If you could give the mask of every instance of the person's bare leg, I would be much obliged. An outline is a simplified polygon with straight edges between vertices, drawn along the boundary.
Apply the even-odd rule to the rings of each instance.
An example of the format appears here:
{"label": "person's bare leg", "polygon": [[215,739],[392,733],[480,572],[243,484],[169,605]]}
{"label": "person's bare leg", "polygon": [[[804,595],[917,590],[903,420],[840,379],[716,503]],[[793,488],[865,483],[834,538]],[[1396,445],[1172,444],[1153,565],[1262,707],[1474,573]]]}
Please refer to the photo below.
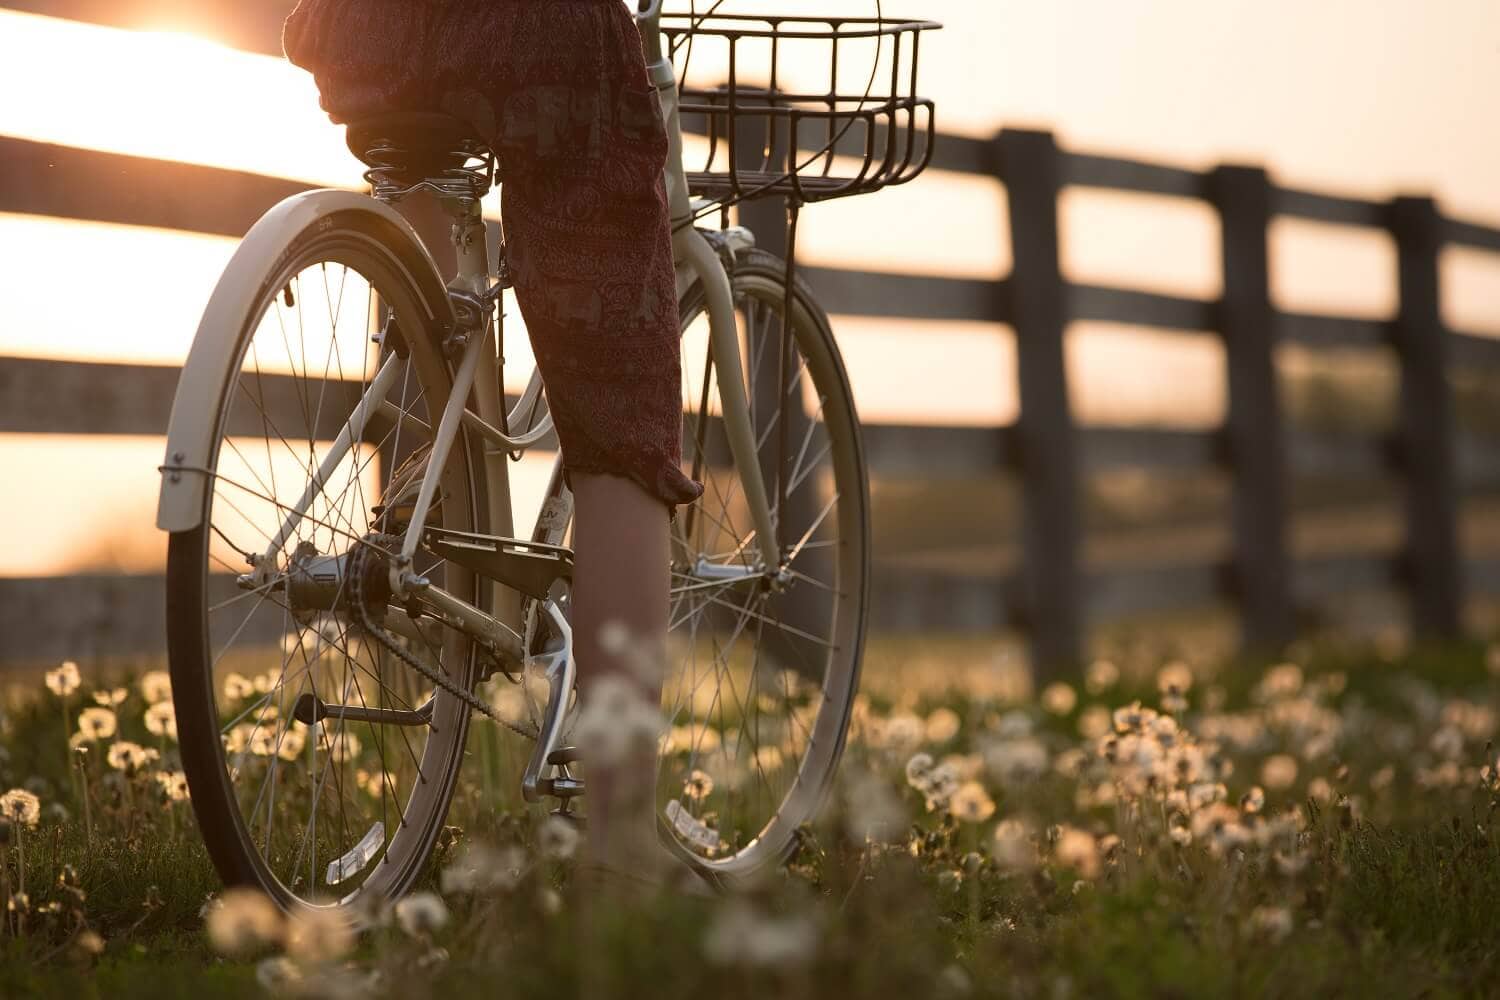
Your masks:
{"label": "person's bare leg", "polygon": [[[624,654],[605,632],[607,626],[623,626],[633,643],[650,648],[664,647],[668,621],[669,587],[669,521],[665,505],[632,480],[621,476],[572,472],[574,511],[572,615],[573,639],[582,696],[586,705],[592,687],[603,677],[628,679],[652,706],[660,704],[660,661]],[[656,842],[655,799],[656,747],[644,747],[620,761],[585,761],[587,790],[587,844],[590,857],[596,864],[653,877],[665,858]],[[642,659],[654,666],[642,676]]]}

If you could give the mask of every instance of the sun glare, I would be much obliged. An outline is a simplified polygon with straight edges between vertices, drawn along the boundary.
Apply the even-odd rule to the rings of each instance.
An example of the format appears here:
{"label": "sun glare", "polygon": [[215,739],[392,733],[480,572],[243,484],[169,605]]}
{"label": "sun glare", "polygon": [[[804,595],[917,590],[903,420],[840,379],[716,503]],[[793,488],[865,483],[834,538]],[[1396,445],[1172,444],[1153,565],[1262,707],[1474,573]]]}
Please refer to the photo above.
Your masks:
{"label": "sun glare", "polygon": [[0,133],[43,142],[234,169],[342,186],[357,184],[361,170],[342,145],[342,132],[320,111],[312,77],[280,59],[240,52],[196,36],[174,31],[130,31],[0,10],[0,86],[5,94],[27,96],[0,102]]}

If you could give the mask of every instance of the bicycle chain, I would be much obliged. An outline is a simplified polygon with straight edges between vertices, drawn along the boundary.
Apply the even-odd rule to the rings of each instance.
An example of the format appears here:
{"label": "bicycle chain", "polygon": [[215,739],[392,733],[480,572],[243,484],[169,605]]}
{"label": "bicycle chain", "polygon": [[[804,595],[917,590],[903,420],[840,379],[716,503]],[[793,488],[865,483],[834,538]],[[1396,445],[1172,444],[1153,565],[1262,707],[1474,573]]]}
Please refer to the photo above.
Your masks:
{"label": "bicycle chain", "polygon": [[538,734],[534,727],[530,728],[503,718],[491,705],[471,692],[461,688],[439,670],[433,670],[401,646],[395,636],[374,621],[363,598],[364,562],[370,555],[360,546],[349,563],[353,584],[353,600],[362,625],[381,645],[403,662],[433,683],[494,722],[528,739],[537,740]]}

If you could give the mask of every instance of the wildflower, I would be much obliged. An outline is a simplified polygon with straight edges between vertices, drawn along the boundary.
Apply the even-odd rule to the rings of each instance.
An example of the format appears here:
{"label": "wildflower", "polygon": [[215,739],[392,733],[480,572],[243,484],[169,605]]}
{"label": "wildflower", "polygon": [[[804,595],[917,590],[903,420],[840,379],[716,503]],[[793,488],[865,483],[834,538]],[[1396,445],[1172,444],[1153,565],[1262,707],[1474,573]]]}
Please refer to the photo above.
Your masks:
{"label": "wildflower", "polygon": [[1372,774],[1369,780],[1369,785],[1372,791],[1380,791],[1390,786],[1395,776],[1395,768],[1387,764]]}
{"label": "wildflower", "polygon": [[926,736],[925,721],[910,713],[898,713],[887,719],[879,730],[880,736],[874,741],[877,746],[883,746],[897,753],[909,751],[921,744]]}
{"label": "wildflower", "polygon": [[45,683],[49,690],[59,697],[67,697],[77,690],[81,683],[79,668],[74,661],[66,661],[56,668],[45,673]]}
{"label": "wildflower", "polygon": [[283,932],[283,919],[281,913],[270,899],[258,890],[237,888],[228,890],[206,908],[206,928],[211,945],[219,953],[232,957],[241,957],[280,940]]}
{"label": "wildflower", "polygon": [[608,675],[593,682],[583,700],[583,707],[574,730],[574,737],[592,760],[607,761],[619,760],[638,744],[658,744],[664,727],[659,708],[647,702],[633,682],[615,675]]}
{"label": "wildflower", "polygon": [[1316,777],[1308,783],[1307,792],[1308,796],[1322,803],[1328,803],[1333,797],[1333,789],[1327,780],[1321,777]]}
{"label": "wildflower", "polygon": [[287,923],[285,946],[287,954],[294,959],[314,963],[342,958],[354,945],[354,931],[347,914],[331,907],[299,909]]}
{"label": "wildflower", "polygon": [[999,866],[1010,870],[1025,871],[1035,867],[1037,859],[1036,849],[1026,828],[1020,821],[1013,819],[1006,819],[997,824],[994,834],[994,859]]}
{"label": "wildflower", "polygon": [[440,875],[440,889],[445,894],[485,894],[512,890],[519,884],[526,871],[527,858],[524,850],[514,846],[498,849],[483,844],[469,843],[459,855]]}
{"label": "wildflower", "polygon": [[1261,767],[1261,783],[1272,790],[1279,790],[1289,788],[1297,781],[1298,765],[1296,759],[1286,754],[1277,754],[1267,759]]}
{"label": "wildflower", "polygon": [[950,765],[938,764],[926,773],[924,782],[917,788],[926,796],[926,807],[929,812],[945,808],[959,787],[959,780],[956,772]]}
{"label": "wildflower", "polygon": [[284,761],[295,761],[306,745],[306,732],[300,723],[281,732],[280,744],[277,750],[277,756]]}
{"label": "wildflower", "polygon": [[1247,814],[1257,814],[1263,809],[1265,802],[1265,792],[1258,786],[1253,786],[1240,799],[1240,810]]}
{"label": "wildflower", "polygon": [[946,744],[957,735],[961,727],[961,720],[957,713],[946,707],[940,707],[932,712],[925,721],[925,736],[928,743],[938,745]]}
{"label": "wildflower", "polygon": [[961,821],[972,823],[982,823],[995,813],[996,805],[982,785],[974,780],[962,785],[951,797],[948,807],[950,813]]}
{"label": "wildflower", "polygon": [[1255,688],[1254,696],[1258,701],[1267,702],[1294,696],[1303,688],[1303,673],[1300,667],[1293,663],[1283,663],[1270,667]]}
{"label": "wildflower", "polygon": [[181,771],[156,773],[156,779],[167,799],[172,802],[186,801],[189,797],[189,792],[185,773]]}
{"label": "wildflower", "polygon": [[78,733],[85,741],[94,742],[112,737],[118,730],[118,721],[114,712],[106,708],[90,707],[81,712],[78,721]]}
{"label": "wildflower", "polygon": [[1251,915],[1250,924],[1253,932],[1273,944],[1279,943],[1289,935],[1293,928],[1293,919],[1290,910],[1285,907],[1262,906],[1255,909]]}
{"label": "wildflower", "polygon": [[1044,709],[1054,715],[1065,716],[1071,713],[1077,704],[1077,695],[1073,687],[1063,682],[1054,682],[1046,687],[1041,694],[1041,702]]}
{"label": "wildflower", "polygon": [[117,770],[132,772],[144,766],[150,758],[146,750],[135,742],[121,740],[111,745],[106,758],[110,766]]}
{"label": "wildflower", "polygon": [[105,941],[98,933],[92,930],[84,930],[78,934],[74,941],[75,948],[82,954],[90,956],[97,956],[105,950]]}
{"label": "wildflower", "polygon": [[1086,709],[1080,714],[1077,725],[1078,732],[1085,739],[1096,740],[1102,737],[1110,731],[1112,727],[1111,713],[1103,706],[1095,705]]}
{"label": "wildflower", "polygon": [[1032,780],[1046,773],[1049,763],[1046,747],[1032,736],[1020,739],[995,741],[985,746],[983,751],[985,766],[997,781],[1009,784]]}
{"label": "wildflower", "polygon": [[1192,670],[1185,661],[1177,660],[1168,663],[1159,670],[1156,678],[1159,692],[1165,695],[1170,694],[1182,695],[1191,689],[1194,680]]}
{"label": "wildflower", "polygon": [[0,796],[0,816],[14,824],[34,829],[39,824],[41,807],[39,797],[26,789],[15,788]]}
{"label": "wildflower", "polygon": [[544,856],[558,860],[568,860],[575,854],[580,840],[580,834],[572,822],[557,816],[550,816],[541,826],[538,831],[538,848]]}
{"label": "wildflower", "polygon": [[756,750],[754,756],[754,766],[760,772],[768,774],[781,768],[785,761],[785,757],[780,747],[773,746],[766,746]]}
{"label": "wildflower", "polygon": [[148,704],[154,705],[170,700],[172,696],[170,676],[166,671],[158,670],[148,672],[140,678],[139,685],[143,696]]}
{"label": "wildflower", "polygon": [[804,964],[814,956],[818,942],[816,928],[808,917],[799,915],[778,918],[759,915],[747,901],[734,900],[720,909],[704,940],[704,952],[715,964],[769,967],[785,967]]}
{"label": "wildflower", "polygon": [[1058,828],[1054,850],[1054,854],[1059,864],[1075,869],[1086,879],[1096,878],[1100,870],[1100,859],[1096,841],[1094,836],[1082,830],[1068,826]]}
{"label": "wildflower", "polygon": [[251,697],[255,692],[255,686],[251,681],[238,673],[231,673],[224,679],[223,690],[224,696],[232,702],[241,700]]}
{"label": "wildflower", "polygon": [[846,792],[846,807],[845,826],[850,837],[859,843],[867,840],[884,842],[899,836],[909,817],[886,782],[874,774],[860,773],[850,780]]}
{"label": "wildflower", "polygon": [[935,762],[931,754],[920,752],[913,755],[908,759],[905,769],[906,780],[912,787],[920,789],[925,786],[928,773],[934,768]]}
{"label": "wildflower", "polygon": [[1116,709],[1113,715],[1113,724],[1116,732],[1122,734],[1141,731],[1155,719],[1157,714],[1154,710],[1142,706],[1138,700],[1128,706]]}
{"label": "wildflower", "polygon": [[695,801],[701,801],[707,798],[712,792],[714,788],[714,780],[709,774],[699,769],[694,769],[684,782],[684,794],[689,798]]}
{"label": "wildflower", "polygon": [[261,960],[256,967],[256,980],[270,996],[284,996],[293,995],[300,991],[303,978],[302,972],[295,962],[284,956],[277,956]]}
{"label": "wildflower", "polygon": [[1106,660],[1096,660],[1088,667],[1085,677],[1085,685],[1088,691],[1092,694],[1098,695],[1111,688],[1118,682],[1120,675],[1119,669],[1113,662]]}
{"label": "wildflower", "polygon": [[174,704],[169,700],[163,700],[150,705],[143,716],[146,729],[154,735],[166,737],[176,742],[177,738],[177,728]]}
{"label": "wildflower", "polygon": [[429,891],[425,891],[412,894],[395,904],[395,917],[398,924],[407,935],[414,937],[429,935],[439,930],[448,923],[450,915],[447,907],[439,896]]}

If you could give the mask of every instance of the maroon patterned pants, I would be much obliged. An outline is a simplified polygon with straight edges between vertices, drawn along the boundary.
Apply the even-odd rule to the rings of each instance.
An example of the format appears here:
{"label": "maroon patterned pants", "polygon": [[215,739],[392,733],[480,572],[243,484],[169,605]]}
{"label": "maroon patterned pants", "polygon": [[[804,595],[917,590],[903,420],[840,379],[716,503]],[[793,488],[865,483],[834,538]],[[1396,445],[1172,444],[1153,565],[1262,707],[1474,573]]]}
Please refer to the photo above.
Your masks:
{"label": "maroon patterned pants", "polygon": [[679,332],[669,219],[663,175],[669,145],[658,101],[646,74],[638,29],[622,0],[302,0],[285,23],[284,46],[290,61],[314,73],[324,110],[338,123],[390,111],[445,111],[468,120],[491,144],[501,161],[502,217],[515,291],[547,391],[566,470],[629,476],[674,512],[704,492],[681,468],[682,389]]}

